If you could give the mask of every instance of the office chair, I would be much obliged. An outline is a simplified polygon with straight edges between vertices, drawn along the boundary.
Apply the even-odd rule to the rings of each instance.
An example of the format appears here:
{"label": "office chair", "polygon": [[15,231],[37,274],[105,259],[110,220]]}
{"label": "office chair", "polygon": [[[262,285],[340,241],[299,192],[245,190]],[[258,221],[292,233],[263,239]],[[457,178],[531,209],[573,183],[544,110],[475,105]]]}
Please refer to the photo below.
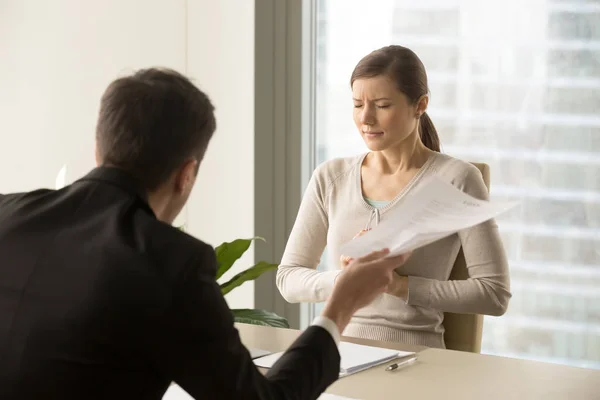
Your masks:
{"label": "office chair", "polygon": [[[466,314],[444,313],[444,318],[443,323],[445,330],[444,336],[445,344],[447,349],[477,353],[480,353],[481,349],[483,322],[483,315],[475,314]],[[451,280],[464,280],[469,278],[462,247],[458,255],[449,278]],[[488,164],[478,163],[473,163],[481,172],[485,183],[489,192],[490,186],[490,170]]]}

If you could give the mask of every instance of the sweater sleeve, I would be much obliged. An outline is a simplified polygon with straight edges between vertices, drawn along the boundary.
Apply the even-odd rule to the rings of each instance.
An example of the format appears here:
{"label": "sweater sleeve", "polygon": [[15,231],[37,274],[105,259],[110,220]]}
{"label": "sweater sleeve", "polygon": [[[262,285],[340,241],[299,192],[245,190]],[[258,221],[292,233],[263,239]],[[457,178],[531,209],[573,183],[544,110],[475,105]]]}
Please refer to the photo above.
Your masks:
{"label": "sweater sleeve", "polygon": [[304,195],[280,265],[277,270],[276,283],[279,290],[285,300],[292,303],[301,302],[321,302],[327,300],[333,288],[334,280],[340,271],[334,271],[320,272],[316,270],[326,245],[329,224],[326,203],[327,184],[317,169],[311,178]]}
{"label": "sweater sleeve", "polygon": [[[508,263],[497,225],[494,219],[462,231],[458,233],[465,258],[469,276],[468,280],[445,281],[413,276],[408,277],[408,304],[436,309],[445,312],[481,314],[497,316],[503,315],[507,308],[511,295]],[[489,199],[488,192],[480,172],[474,165],[469,171],[465,178],[462,190],[476,198],[485,200]]]}

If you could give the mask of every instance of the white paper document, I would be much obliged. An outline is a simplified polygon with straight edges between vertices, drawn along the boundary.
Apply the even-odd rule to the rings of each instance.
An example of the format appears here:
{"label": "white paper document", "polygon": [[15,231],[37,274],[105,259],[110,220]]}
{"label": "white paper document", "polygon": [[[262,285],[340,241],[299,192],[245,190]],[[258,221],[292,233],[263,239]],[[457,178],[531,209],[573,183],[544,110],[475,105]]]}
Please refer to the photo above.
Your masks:
{"label": "white paper document", "polygon": [[319,396],[317,400],[357,400],[359,399],[350,398],[342,396],[335,395],[326,393],[324,393],[320,396]]}
{"label": "white paper document", "polygon": [[516,202],[494,202],[475,199],[452,185],[437,177],[432,177],[412,194],[407,196],[402,204],[388,213],[383,221],[365,234],[346,243],[341,246],[341,254],[354,258],[360,257],[384,248],[390,249],[390,256],[399,255],[426,245],[465,229],[479,224],[496,217],[514,207]]}
{"label": "white paper document", "polygon": [[415,354],[412,352],[407,352],[371,346],[362,345],[346,342],[340,342],[338,347],[341,355],[340,377],[347,376],[372,367],[386,363],[398,358]]}
{"label": "white paper document", "polygon": [[266,350],[255,348],[248,348],[248,350],[250,353],[252,359],[254,359],[265,356],[269,354],[271,354],[271,352]]}
{"label": "white paper document", "polygon": [[[174,384],[169,387],[162,400],[195,400],[179,386]],[[351,398],[325,393],[324,393],[316,400],[359,400],[357,399]]]}
{"label": "white paper document", "polygon": [[[341,342],[338,346],[341,358],[340,372],[339,377],[344,377],[375,366],[389,362],[398,358],[414,354],[414,353],[357,344],[346,342]],[[271,368],[275,363],[285,352],[278,352],[254,360],[255,365],[265,368]]]}
{"label": "white paper document", "polygon": [[195,400],[190,395],[179,386],[175,384],[171,384],[173,385],[170,385],[163,397],[162,400]]}

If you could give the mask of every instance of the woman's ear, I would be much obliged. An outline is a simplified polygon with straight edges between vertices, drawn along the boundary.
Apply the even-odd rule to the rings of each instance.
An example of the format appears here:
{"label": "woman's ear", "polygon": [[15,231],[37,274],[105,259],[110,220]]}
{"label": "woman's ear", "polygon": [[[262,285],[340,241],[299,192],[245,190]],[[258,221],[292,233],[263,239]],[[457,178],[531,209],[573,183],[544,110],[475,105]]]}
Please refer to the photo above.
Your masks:
{"label": "woman's ear", "polygon": [[416,118],[420,118],[420,116],[426,111],[428,106],[429,96],[426,94],[421,96],[418,100],[416,104],[416,114],[419,116]]}

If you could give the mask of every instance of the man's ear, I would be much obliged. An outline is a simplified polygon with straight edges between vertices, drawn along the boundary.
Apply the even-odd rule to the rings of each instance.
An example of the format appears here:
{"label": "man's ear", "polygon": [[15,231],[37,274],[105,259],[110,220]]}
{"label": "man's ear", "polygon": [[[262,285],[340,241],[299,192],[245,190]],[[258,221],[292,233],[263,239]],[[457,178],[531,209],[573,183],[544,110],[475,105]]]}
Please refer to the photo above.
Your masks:
{"label": "man's ear", "polygon": [[199,162],[195,159],[189,159],[182,165],[177,174],[176,179],[176,190],[180,193],[189,194],[191,191],[194,185],[198,169],[197,166]]}
{"label": "man's ear", "polygon": [[101,165],[101,161],[100,159],[98,147],[96,142],[95,144],[94,147],[94,152],[96,164],[97,168],[98,167]]}

